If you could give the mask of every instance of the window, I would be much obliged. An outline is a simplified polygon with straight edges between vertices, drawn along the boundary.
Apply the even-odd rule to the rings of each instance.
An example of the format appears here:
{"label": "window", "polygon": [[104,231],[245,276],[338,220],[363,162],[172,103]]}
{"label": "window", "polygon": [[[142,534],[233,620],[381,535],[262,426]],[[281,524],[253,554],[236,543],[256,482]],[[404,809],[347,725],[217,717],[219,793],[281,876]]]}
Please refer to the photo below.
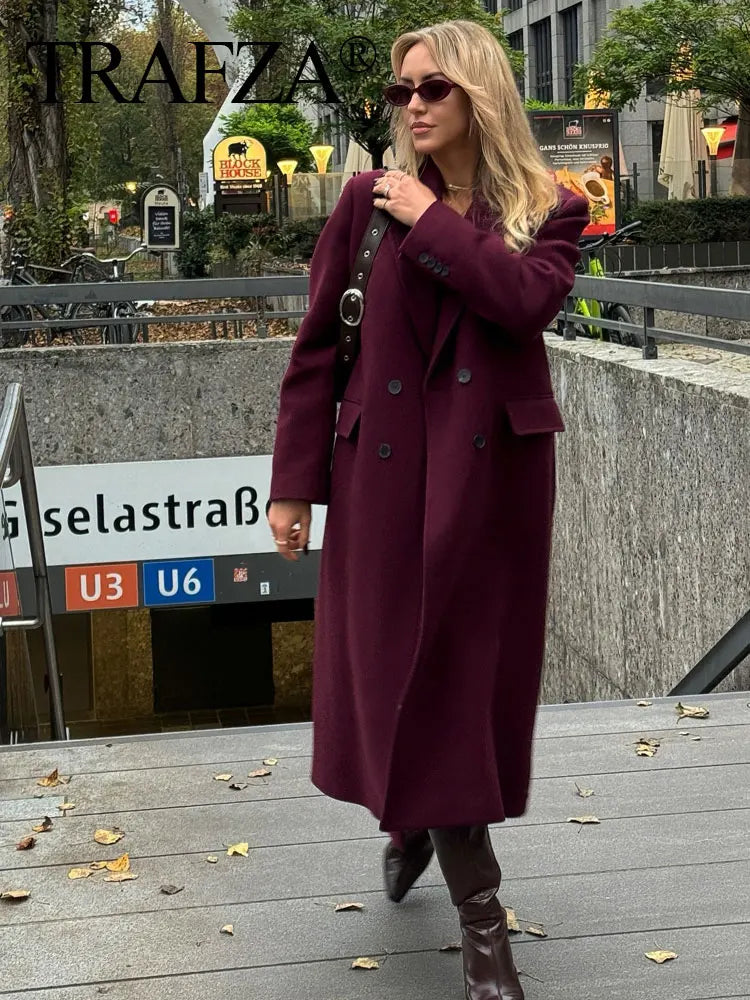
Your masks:
{"label": "window", "polygon": [[[518,31],[508,34],[507,39],[511,49],[523,53],[524,51],[523,29]],[[523,71],[516,75],[516,83],[522,100],[525,99],[525,84]]]}
{"label": "window", "polygon": [[486,12],[490,14],[497,14],[499,11],[499,5],[498,0],[483,0],[483,5]]}
{"label": "window", "polygon": [[574,95],[574,69],[580,58],[579,53],[579,32],[581,5],[579,4],[568,8],[560,14],[560,18],[563,40],[563,53],[564,61],[563,72],[565,92],[564,98],[566,102],[572,102]]}
{"label": "window", "polygon": [[523,5],[523,0],[507,0],[507,6],[510,11],[514,11],[521,10]]}
{"label": "window", "polygon": [[533,95],[538,101],[553,102],[552,61],[551,36],[551,23],[549,17],[531,25],[531,35],[533,62],[533,73],[532,77]]}

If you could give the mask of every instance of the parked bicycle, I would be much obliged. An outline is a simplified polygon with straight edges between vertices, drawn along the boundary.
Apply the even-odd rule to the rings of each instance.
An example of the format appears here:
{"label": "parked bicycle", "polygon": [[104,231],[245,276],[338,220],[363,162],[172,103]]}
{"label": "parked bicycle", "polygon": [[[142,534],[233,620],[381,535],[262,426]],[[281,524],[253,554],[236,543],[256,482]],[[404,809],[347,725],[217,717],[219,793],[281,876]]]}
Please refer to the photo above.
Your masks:
{"label": "parked bicycle", "polygon": [[[36,318],[55,320],[115,319],[120,322],[90,328],[96,335],[97,342],[112,343],[133,343],[139,338],[140,324],[128,321],[139,314],[133,302],[73,302],[62,305],[40,303],[6,306],[0,309],[1,347],[19,347],[28,341],[30,330],[6,329],[4,324],[31,321]],[[17,250],[11,255],[8,275],[2,283],[14,285],[38,285],[42,283],[30,272],[39,271],[70,282],[94,281],[119,282],[125,280],[124,265],[137,254],[147,250],[143,243],[124,258],[99,259],[89,248],[76,248],[74,254],[58,268],[28,263],[24,254]],[[86,342],[86,326],[82,323],[75,327],[49,327],[49,339],[69,333],[74,343],[80,345]]]}
{"label": "parked bicycle", "polygon": [[[120,321],[105,328],[104,343],[135,343],[138,339],[147,340],[146,335],[141,333],[143,325],[131,321],[139,315],[137,305],[129,301],[96,303],[89,307],[96,310],[99,318],[111,317]],[[121,258],[114,257],[105,259],[97,258],[93,253],[85,251],[80,254],[84,266],[88,265],[98,270],[100,276],[98,280],[109,282],[121,282],[127,279],[124,268],[126,263],[138,254],[147,251],[147,244],[141,244],[125,257]]]}
{"label": "parked bicycle", "polygon": [[[573,315],[583,317],[572,321],[577,336],[581,336],[634,346],[643,346],[643,337],[638,332],[623,329],[607,329],[594,323],[587,323],[582,320],[603,319],[632,324],[634,320],[628,307],[619,303],[611,303],[580,297],[575,297]],[[580,241],[579,246],[582,252],[582,257],[576,269],[577,273],[584,274],[594,277],[605,277],[605,272],[601,257],[596,254],[601,249],[622,240],[641,226],[641,221],[635,221],[593,242],[585,239]],[[565,323],[563,319],[558,319],[556,330],[559,336],[563,336]],[[609,273],[618,276],[621,272],[621,266],[615,271]]]}

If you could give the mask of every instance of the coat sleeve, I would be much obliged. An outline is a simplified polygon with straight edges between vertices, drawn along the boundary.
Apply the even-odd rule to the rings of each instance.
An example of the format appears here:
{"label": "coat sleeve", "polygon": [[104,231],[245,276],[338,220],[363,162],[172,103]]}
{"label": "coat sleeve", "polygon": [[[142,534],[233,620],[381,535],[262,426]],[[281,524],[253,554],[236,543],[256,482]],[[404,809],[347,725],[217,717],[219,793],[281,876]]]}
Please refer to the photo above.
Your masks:
{"label": "coat sleeve", "polygon": [[[527,253],[515,253],[507,250],[500,233],[479,229],[440,200],[431,203],[417,220],[400,244],[400,255],[406,255],[431,275],[462,295],[468,308],[501,328],[516,342],[523,345],[536,338],[558,312],[575,281],[575,266],[580,258],[577,241],[589,219],[587,201],[579,196],[572,196],[562,203],[538,231],[535,244]],[[436,259],[446,266],[434,269]]]}
{"label": "coat sleeve", "polygon": [[336,408],[334,379],[336,350],[340,326],[338,306],[341,295],[348,286],[350,274],[349,249],[353,213],[352,178],[350,178],[322,229],[311,259],[309,283],[309,305],[295,338],[289,364],[281,383],[269,502],[278,499],[297,499],[327,505],[330,485],[330,466],[334,436]]}

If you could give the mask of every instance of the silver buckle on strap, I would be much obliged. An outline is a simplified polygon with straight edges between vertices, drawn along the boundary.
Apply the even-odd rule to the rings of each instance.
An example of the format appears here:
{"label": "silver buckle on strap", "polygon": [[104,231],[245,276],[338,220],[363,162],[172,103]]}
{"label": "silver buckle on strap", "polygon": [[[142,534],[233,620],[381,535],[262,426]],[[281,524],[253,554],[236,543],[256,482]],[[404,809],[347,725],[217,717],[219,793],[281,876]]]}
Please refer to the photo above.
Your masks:
{"label": "silver buckle on strap", "polygon": [[[360,289],[354,288],[349,288],[344,291],[341,297],[339,305],[339,312],[341,320],[346,324],[353,327],[359,325],[363,316],[364,306],[364,297]],[[345,316],[343,311],[344,301],[347,296],[351,296],[352,301],[357,301],[359,308],[359,312],[356,319],[351,319]]]}

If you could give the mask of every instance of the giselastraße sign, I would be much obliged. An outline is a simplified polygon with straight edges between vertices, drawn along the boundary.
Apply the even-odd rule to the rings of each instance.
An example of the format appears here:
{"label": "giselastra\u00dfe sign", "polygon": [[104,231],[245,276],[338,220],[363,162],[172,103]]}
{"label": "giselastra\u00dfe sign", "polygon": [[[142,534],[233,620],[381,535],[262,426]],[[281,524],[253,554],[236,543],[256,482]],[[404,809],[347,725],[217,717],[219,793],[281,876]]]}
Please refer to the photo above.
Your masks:
{"label": "giselastra\u00dfe sign", "polygon": [[143,241],[150,250],[173,251],[180,249],[180,217],[181,213],[179,197],[175,189],[167,185],[155,185],[145,191],[143,197]]}
{"label": "giselastra\u00dfe sign", "polygon": [[[313,505],[309,557],[292,563],[280,557],[264,513],[271,482],[272,455],[257,455],[173,460],[35,467],[35,472],[53,613],[114,609],[310,598],[316,595],[318,566],[325,524],[326,506]],[[4,489],[0,546],[0,615],[7,618],[34,611],[35,587],[20,482]]]}

